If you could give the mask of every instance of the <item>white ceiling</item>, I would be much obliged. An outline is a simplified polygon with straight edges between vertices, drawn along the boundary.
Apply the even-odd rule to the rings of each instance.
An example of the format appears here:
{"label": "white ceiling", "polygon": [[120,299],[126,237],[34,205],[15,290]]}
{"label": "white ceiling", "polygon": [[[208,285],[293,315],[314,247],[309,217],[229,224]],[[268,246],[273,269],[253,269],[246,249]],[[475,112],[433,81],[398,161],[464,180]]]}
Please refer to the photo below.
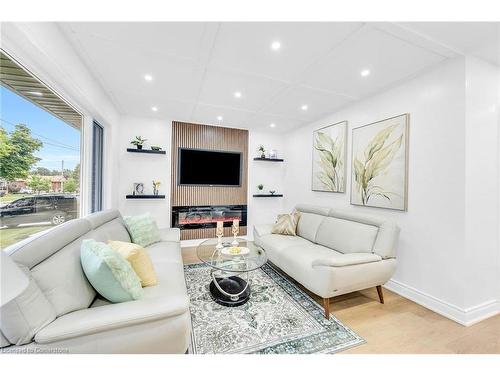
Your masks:
{"label": "white ceiling", "polygon": [[[107,23],[60,23],[61,28],[118,109],[123,114],[264,130],[271,130],[269,124],[274,123],[273,131],[282,132],[306,124],[353,102],[384,89],[448,58],[470,53],[500,66],[499,23],[334,23]],[[279,41],[282,47],[276,52],[269,47],[273,41]],[[368,68],[372,74],[363,78],[360,72]],[[144,74],[151,74],[154,78],[149,83],[145,81]],[[234,98],[235,91],[241,92],[241,98]],[[305,103],[308,107],[307,112],[300,109]],[[158,108],[157,113],[150,110],[154,106]]]}

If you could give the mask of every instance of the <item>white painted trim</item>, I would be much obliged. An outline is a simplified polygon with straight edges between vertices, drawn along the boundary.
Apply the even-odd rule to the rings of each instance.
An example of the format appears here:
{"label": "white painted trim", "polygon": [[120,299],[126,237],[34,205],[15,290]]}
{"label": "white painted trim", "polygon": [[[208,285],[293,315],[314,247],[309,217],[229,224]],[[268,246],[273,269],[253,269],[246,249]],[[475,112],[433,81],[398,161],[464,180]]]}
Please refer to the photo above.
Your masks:
{"label": "white painted trim", "polygon": [[479,305],[464,309],[437,298],[398,281],[391,279],[383,286],[387,289],[412,301],[425,307],[458,323],[465,326],[470,326],[490,317],[500,313],[500,301],[496,300],[487,301]]}

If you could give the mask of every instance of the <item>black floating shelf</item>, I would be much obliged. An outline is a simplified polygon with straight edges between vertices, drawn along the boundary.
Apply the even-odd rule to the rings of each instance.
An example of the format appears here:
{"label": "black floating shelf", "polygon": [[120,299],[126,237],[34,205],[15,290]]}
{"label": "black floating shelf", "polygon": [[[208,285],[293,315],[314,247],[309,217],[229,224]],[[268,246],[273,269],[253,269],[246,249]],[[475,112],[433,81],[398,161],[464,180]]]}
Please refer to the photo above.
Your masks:
{"label": "black floating shelf", "polygon": [[165,195],[126,195],[126,199],[165,199]]}
{"label": "black floating shelf", "polygon": [[283,197],[283,194],[254,194],[253,197]]}
{"label": "black floating shelf", "polygon": [[284,159],[267,158],[264,158],[256,157],[252,160],[258,161],[262,161],[279,162],[284,162]]}
{"label": "black floating shelf", "polygon": [[127,152],[140,153],[160,154],[166,154],[166,151],[159,150],[141,149],[131,148],[127,148]]}

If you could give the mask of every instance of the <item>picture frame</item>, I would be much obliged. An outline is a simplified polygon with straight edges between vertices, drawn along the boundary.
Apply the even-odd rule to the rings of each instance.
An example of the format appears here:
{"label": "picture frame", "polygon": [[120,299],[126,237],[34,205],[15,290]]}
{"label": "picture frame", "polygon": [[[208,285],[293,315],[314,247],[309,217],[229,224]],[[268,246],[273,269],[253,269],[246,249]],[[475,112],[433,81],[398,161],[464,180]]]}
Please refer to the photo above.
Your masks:
{"label": "picture frame", "polygon": [[142,183],[134,183],[133,186],[133,195],[144,195],[144,184]]}
{"label": "picture frame", "polygon": [[342,121],[314,130],[313,133],[312,156],[312,174],[311,187],[312,191],[325,192],[342,193],[346,193],[347,163],[347,133],[348,121]]}
{"label": "picture frame", "polygon": [[351,142],[351,194],[350,201],[352,205],[407,211],[408,207],[408,166],[409,144],[409,127],[410,115],[406,113],[352,129]]}

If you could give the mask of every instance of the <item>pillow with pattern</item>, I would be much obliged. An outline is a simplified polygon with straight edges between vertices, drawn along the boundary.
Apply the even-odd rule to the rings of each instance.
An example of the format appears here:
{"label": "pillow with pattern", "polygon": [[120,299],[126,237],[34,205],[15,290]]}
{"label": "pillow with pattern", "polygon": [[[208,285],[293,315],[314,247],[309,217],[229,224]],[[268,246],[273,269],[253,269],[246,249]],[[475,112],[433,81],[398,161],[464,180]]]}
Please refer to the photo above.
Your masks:
{"label": "pillow with pattern", "polygon": [[297,226],[300,216],[300,212],[295,210],[290,214],[282,214],[278,215],[277,220],[272,229],[272,233],[275,234],[291,235],[296,236],[296,230]]}
{"label": "pillow with pattern", "polygon": [[150,245],[161,241],[160,233],[156,223],[149,213],[135,216],[127,216],[123,217],[123,220],[132,240],[132,242],[141,246],[146,247]]}

